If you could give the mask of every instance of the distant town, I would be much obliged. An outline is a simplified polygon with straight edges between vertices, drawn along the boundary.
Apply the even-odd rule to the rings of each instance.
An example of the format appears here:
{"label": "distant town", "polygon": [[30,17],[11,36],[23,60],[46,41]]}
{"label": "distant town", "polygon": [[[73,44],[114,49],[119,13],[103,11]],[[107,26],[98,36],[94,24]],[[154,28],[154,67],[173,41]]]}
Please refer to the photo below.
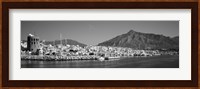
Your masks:
{"label": "distant town", "polygon": [[39,37],[31,34],[30,33],[27,37],[27,39],[25,42],[21,41],[21,59],[24,60],[36,60],[49,61],[53,61],[57,60],[59,61],[78,60],[97,60],[101,61],[114,59],[118,59],[122,57],[145,57],[149,56],[168,55],[177,55],[180,53],[176,50],[160,49],[135,49],[127,47],[123,47],[107,46],[101,46],[89,45],[85,46],[75,45],[71,45],[67,44],[67,40],[66,40],[64,45],[61,37],[60,40],[59,44],[45,44],[45,41],[40,39]]}

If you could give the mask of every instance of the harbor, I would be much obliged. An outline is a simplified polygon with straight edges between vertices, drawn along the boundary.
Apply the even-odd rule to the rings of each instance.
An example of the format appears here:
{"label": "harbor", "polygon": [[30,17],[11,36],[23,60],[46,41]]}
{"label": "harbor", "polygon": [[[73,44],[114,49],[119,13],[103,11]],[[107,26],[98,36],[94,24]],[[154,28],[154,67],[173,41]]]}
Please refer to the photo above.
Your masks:
{"label": "harbor", "polygon": [[[21,68],[155,68],[179,68],[179,37],[177,34],[178,30],[178,22],[158,22],[154,21],[150,22],[148,21],[144,21],[145,25],[143,27],[139,21],[89,21],[23,21],[22,24],[22,31],[20,46]],[[173,31],[176,31],[174,35],[164,32],[169,30],[164,30],[163,26],[170,27],[175,25],[176,24]],[[133,25],[126,26],[129,24],[134,24],[139,24],[136,26],[141,26],[142,30],[139,28],[129,27]],[[158,27],[160,26],[151,23],[162,24],[162,28]],[[155,28],[154,31],[147,30],[151,28]],[[97,27],[99,28],[93,28],[93,26]],[[142,28],[146,26],[149,28]],[[121,26],[123,23],[124,27]],[[149,26],[149,24],[153,26]],[[114,24],[116,25],[109,25]],[[163,31],[162,33],[161,28]]]}
{"label": "harbor", "polygon": [[44,41],[40,41],[39,38],[31,34],[29,34],[29,35],[27,38],[28,41],[23,43],[22,41],[21,46],[21,60],[38,61],[73,61],[82,60],[80,61],[87,60],[94,60],[101,61],[117,59],[129,58],[146,57],[156,56],[165,55],[177,55],[179,54],[178,51],[174,50],[168,50],[162,49],[158,50],[154,49],[147,49],[143,50],[139,49],[135,49],[126,47],[122,47],[104,46],[96,46],[88,45],[83,47],[78,45],[72,45],[66,44],[65,40],[63,41],[64,40],[57,41],[57,44],[54,43],[54,45],[50,44],[46,44]]}

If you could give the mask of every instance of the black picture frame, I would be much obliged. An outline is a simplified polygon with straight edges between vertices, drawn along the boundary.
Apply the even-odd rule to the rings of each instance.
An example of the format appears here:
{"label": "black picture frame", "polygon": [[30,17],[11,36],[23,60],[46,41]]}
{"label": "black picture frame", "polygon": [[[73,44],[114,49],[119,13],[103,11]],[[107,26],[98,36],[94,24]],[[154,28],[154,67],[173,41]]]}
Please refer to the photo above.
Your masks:
{"label": "black picture frame", "polygon": [[[47,2],[3,2],[2,4],[3,8],[2,21],[2,71],[2,83],[3,87],[197,87],[198,85],[198,3],[196,2],[164,2],[166,3],[158,2],[53,2],[55,3]],[[9,80],[9,47],[9,9],[191,9],[192,13],[191,17],[192,21],[191,25],[192,25],[191,37],[192,43],[191,42],[192,48],[191,47],[192,51],[191,71],[191,80],[48,80]]]}

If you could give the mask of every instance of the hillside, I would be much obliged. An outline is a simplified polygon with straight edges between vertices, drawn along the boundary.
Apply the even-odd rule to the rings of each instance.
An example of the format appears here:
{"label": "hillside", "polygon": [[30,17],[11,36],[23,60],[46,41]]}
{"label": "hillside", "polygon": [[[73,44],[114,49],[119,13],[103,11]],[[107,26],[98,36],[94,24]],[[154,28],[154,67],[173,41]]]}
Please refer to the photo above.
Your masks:
{"label": "hillside", "polygon": [[[84,44],[71,39],[63,39],[62,42],[63,45],[69,44],[70,45],[78,45],[82,47],[87,46]],[[60,44],[61,41],[60,40],[56,40],[54,41],[45,41],[45,45],[50,45],[48,44],[55,45]]]}
{"label": "hillside", "polygon": [[177,37],[171,38],[166,36],[155,34],[145,33],[137,32],[133,30],[130,30],[130,31],[126,33],[115,37],[109,40],[98,44],[100,46],[108,46],[125,47],[129,47],[135,49],[178,49],[179,47],[179,37]]}

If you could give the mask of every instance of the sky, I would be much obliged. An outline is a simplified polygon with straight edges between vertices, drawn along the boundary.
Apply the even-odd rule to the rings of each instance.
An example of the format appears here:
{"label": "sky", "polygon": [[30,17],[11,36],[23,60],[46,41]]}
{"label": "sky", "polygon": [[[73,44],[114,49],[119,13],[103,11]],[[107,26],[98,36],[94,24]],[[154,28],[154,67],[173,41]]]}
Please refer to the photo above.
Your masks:
{"label": "sky", "polygon": [[151,33],[158,34],[171,37],[179,36],[179,21],[21,21],[21,40],[27,40],[28,33],[29,34],[33,34],[39,37],[40,39],[41,40],[52,41],[60,39],[60,34],[61,34],[63,39],[71,39],[83,43],[87,45],[96,45],[99,43],[106,41],[115,37],[119,35],[124,34],[131,30],[144,33]]}

